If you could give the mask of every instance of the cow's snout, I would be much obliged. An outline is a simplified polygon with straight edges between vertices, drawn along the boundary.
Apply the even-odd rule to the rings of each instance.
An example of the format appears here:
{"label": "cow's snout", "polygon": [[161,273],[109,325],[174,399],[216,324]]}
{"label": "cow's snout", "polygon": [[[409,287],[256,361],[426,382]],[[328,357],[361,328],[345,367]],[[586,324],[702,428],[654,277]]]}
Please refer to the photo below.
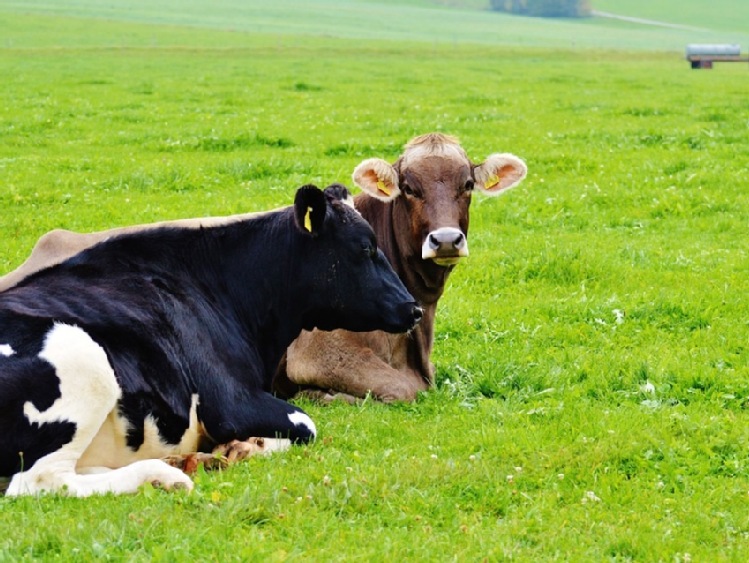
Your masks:
{"label": "cow's snout", "polygon": [[415,327],[419,322],[420,322],[423,317],[424,312],[422,307],[415,305],[412,310],[413,323]]}
{"label": "cow's snout", "polygon": [[422,259],[430,259],[441,265],[449,265],[457,263],[459,259],[468,255],[468,246],[465,234],[459,229],[451,227],[443,227],[430,232],[427,236],[422,248]]}

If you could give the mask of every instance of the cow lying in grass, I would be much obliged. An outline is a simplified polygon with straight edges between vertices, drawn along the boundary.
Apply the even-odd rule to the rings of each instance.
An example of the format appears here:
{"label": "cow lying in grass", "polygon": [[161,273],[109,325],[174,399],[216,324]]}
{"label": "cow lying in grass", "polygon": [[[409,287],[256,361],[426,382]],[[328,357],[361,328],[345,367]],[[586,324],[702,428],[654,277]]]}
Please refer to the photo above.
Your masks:
{"label": "cow lying in grass", "polygon": [[305,412],[269,394],[271,379],[282,354],[302,329],[330,329],[408,331],[419,321],[422,312],[377,247],[373,230],[344,199],[348,192],[340,185],[321,191],[313,186],[299,188],[293,207],[202,229],[167,226],[112,237],[57,265],[38,271],[0,295],[0,476],[13,476],[6,494],[18,495],[60,490],[74,496],[135,491],[142,483],[158,481],[163,487],[193,487],[188,475],[158,459],[168,455],[210,450],[211,446],[257,436],[269,437],[269,450],[285,448],[290,442],[305,442],[315,437],[315,427]]}

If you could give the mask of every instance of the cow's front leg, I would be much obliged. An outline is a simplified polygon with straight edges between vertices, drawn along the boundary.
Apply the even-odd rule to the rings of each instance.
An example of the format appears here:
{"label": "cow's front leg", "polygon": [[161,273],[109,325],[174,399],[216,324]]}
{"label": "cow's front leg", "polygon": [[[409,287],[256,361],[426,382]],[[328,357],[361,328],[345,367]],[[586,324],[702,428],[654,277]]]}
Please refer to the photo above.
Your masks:
{"label": "cow's front leg", "polygon": [[[228,402],[224,396],[223,402],[218,398],[204,401],[199,409],[199,416],[208,435],[214,444],[228,444],[234,441],[249,441],[248,450],[278,451],[287,447],[292,443],[306,443],[316,438],[316,427],[310,417],[299,408],[264,391],[254,391],[238,390],[234,393],[224,390],[225,395],[233,399]],[[256,441],[263,437],[262,445]]]}
{"label": "cow's front leg", "polygon": [[338,401],[353,405],[361,403],[364,399],[347,393],[343,393],[330,389],[325,390],[316,388],[299,388],[290,395],[296,399],[304,399],[323,404],[330,404]]}
{"label": "cow's front leg", "polygon": [[392,341],[385,335],[374,340],[370,335],[343,331],[324,332],[315,330],[311,332],[303,332],[289,348],[277,371],[274,384],[282,396],[303,396],[321,399],[325,402],[339,398],[351,402],[351,398],[364,398],[369,395],[384,402],[401,401],[414,401],[420,392],[429,389],[429,384],[407,365],[407,356],[404,350],[393,350],[389,347]]}

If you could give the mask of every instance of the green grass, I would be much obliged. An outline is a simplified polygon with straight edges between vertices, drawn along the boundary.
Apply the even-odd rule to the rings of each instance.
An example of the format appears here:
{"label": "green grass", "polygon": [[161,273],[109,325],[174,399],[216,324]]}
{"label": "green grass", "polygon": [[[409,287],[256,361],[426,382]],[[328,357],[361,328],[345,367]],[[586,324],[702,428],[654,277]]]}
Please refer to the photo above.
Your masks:
{"label": "green grass", "polygon": [[656,2],[645,0],[592,0],[594,9],[632,17],[638,17],[667,23],[683,25],[726,32],[735,32],[745,30],[749,21],[749,4],[741,0],[715,0],[708,3],[700,1],[663,0]]}
{"label": "green grass", "polygon": [[128,497],[0,499],[5,535],[0,540],[0,560],[298,560],[745,561],[749,556],[749,394],[746,224],[749,220],[749,113],[745,65],[717,65],[713,71],[692,71],[679,56],[431,42],[391,42],[235,32],[186,27],[18,14],[0,4],[3,46],[0,50],[0,272],[22,263],[38,236],[54,226],[83,230],[168,218],[266,209],[290,202],[295,188],[304,183],[347,182],[357,163],[371,155],[394,159],[411,136],[438,129],[458,136],[475,162],[492,152],[511,151],[528,160],[530,173],[523,185],[498,200],[475,198],[471,218],[471,257],[456,269],[440,307],[436,339],[437,388],[411,405],[303,406],[317,422],[321,439],[307,447],[199,477],[191,496],[150,490]]}
{"label": "green grass", "polygon": [[[0,3],[0,14],[16,12],[90,18],[84,34],[67,34],[61,44],[85,44],[90,40],[88,30],[108,20],[150,24],[226,30],[245,33],[284,35],[279,41],[293,37],[340,37],[355,43],[362,41],[378,41],[389,47],[412,41],[455,44],[472,44],[602,50],[655,50],[681,53],[687,43],[731,42],[749,44],[749,14],[746,7],[710,10],[708,19],[702,17],[707,11],[699,1],[654,3],[647,7],[642,3],[593,3],[597,9],[700,27],[705,31],[676,29],[634,24],[599,18],[575,19],[570,20],[517,17],[488,10],[488,1],[481,5],[477,0],[449,2],[421,0],[279,0],[270,3],[263,0],[245,0],[240,3],[223,0],[211,2],[209,11],[201,0],[114,0],[103,2],[96,0],[77,0],[73,2],[38,0],[6,1]],[[0,38],[0,42],[13,46],[35,46],[49,41],[40,32],[25,36],[14,33]],[[132,45],[127,34],[115,33],[111,35],[96,34],[105,46]],[[192,34],[180,34],[180,42],[190,46],[194,40]],[[161,29],[153,27],[152,43],[157,46]],[[719,0],[718,5],[728,4],[730,0]],[[51,29],[52,36],[59,36],[57,29]]]}

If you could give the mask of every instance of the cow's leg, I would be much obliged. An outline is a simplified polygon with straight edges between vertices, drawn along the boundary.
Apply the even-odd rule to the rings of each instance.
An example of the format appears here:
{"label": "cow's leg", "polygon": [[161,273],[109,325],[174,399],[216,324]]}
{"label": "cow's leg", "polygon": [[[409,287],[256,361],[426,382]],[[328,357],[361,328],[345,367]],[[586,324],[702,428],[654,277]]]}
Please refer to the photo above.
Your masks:
{"label": "cow's leg", "polygon": [[384,402],[415,400],[419,392],[427,390],[430,385],[413,370],[405,366],[393,367],[383,358],[388,356],[385,343],[376,353],[370,346],[371,342],[366,335],[338,331],[328,332],[305,332],[288,348],[286,356],[280,364],[273,383],[281,396],[304,396],[321,399],[326,402],[339,399],[349,402],[354,398],[364,398],[369,395]]}
{"label": "cow's leg", "polygon": [[163,461],[189,474],[194,473],[201,465],[207,470],[222,469],[235,462],[257,455],[266,455],[276,452],[288,450],[293,443],[305,443],[315,438],[316,432],[315,424],[302,410],[263,391],[260,391],[235,404],[222,405],[220,409],[204,410],[202,416],[210,435],[218,442],[210,454],[201,452],[169,455]]}
{"label": "cow's leg", "polygon": [[343,402],[352,405],[360,403],[365,399],[346,393],[339,392],[331,389],[305,388],[301,387],[291,396],[296,399],[304,399],[319,403],[328,404],[336,402]]}
{"label": "cow's leg", "polygon": [[402,401],[407,402],[415,401],[419,393],[428,389],[428,384],[411,370],[396,370],[372,354],[363,354],[358,360],[356,370],[343,370],[333,369],[317,372],[321,375],[315,385],[301,386],[293,398],[305,398],[325,403],[339,401],[354,404],[369,396],[385,403]]}
{"label": "cow's leg", "polygon": [[335,401],[341,401],[353,405],[360,401],[361,397],[339,392],[332,389],[322,389],[306,385],[299,384],[291,380],[288,371],[288,354],[284,354],[275,372],[272,384],[274,393],[281,398],[288,399],[292,398],[305,399],[320,403],[329,404]]}
{"label": "cow's leg", "polygon": [[76,464],[99,430],[107,416],[115,407],[121,392],[104,350],[80,328],[57,323],[47,335],[39,358],[51,364],[59,381],[60,395],[49,408],[39,411],[30,400],[24,404],[23,411],[30,428],[36,428],[39,435],[46,425],[67,421],[75,427],[70,441],[40,458],[28,469],[14,475],[5,494],[12,496],[62,491],[72,496],[88,496],[92,494],[133,492],[145,482],[157,482],[166,488],[177,487],[192,488],[192,483],[186,475],[159,460],[143,460],[115,470],[80,475],[76,469]]}
{"label": "cow's leg", "polygon": [[234,440],[228,443],[217,446],[213,451],[213,455],[219,455],[225,458],[229,464],[256,455],[266,455],[275,452],[288,450],[291,445],[291,440],[282,438],[271,438],[253,437],[246,440]]}
{"label": "cow's leg", "polygon": [[198,452],[185,454],[175,454],[167,456],[164,461],[170,465],[178,468],[188,475],[195,473],[201,465],[207,470],[224,469],[229,465],[256,455],[266,455],[279,451],[285,451],[291,447],[290,439],[252,437],[245,440],[236,440],[216,446],[211,453]]}
{"label": "cow's leg", "polygon": [[[227,443],[233,440],[246,440],[252,437],[261,437],[268,440],[268,447],[276,450],[284,448],[286,443],[307,443],[316,437],[316,427],[310,417],[299,408],[264,391],[258,390],[240,400],[225,405],[211,413],[203,412],[203,418],[208,434],[219,444]],[[211,415],[220,417],[216,424],[211,424],[207,418]]]}

